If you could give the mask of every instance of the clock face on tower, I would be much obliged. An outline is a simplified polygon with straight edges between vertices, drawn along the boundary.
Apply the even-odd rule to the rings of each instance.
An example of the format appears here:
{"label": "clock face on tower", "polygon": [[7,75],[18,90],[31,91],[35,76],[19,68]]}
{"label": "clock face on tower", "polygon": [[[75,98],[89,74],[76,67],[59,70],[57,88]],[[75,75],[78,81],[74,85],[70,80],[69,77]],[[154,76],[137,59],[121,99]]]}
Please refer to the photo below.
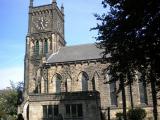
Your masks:
{"label": "clock face on tower", "polygon": [[35,29],[40,31],[47,30],[48,24],[49,22],[46,17],[42,16],[39,17],[34,20],[34,25]]}

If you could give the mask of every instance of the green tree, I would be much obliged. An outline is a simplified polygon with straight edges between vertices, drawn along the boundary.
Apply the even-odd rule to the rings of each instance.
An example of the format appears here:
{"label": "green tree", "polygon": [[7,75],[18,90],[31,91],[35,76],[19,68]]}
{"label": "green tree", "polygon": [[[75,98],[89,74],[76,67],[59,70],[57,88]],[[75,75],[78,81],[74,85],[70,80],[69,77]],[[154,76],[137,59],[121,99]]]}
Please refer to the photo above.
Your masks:
{"label": "green tree", "polygon": [[11,83],[11,87],[9,87],[3,90],[1,90],[0,95],[0,118],[12,120],[15,120],[17,115],[17,104],[19,100],[19,91],[20,93],[22,86],[23,88],[23,83],[18,83],[17,85],[12,82]]}
{"label": "green tree", "polygon": [[[151,83],[152,94],[153,102],[153,109],[154,119],[157,120],[158,113],[157,110],[157,90],[160,86],[159,82],[157,81],[160,76],[160,33],[160,4],[159,0],[153,0],[155,1],[147,0],[103,0],[102,3],[105,9],[110,8],[108,12],[103,14],[102,16],[96,14],[97,20],[101,20],[101,24],[98,24],[96,28],[93,29],[99,29],[99,33],[97,39],[100,47],[105,49],[104,55],[104,59],[107,54],[111,54],[111,57],[109,59],[111,63],[110,70],[111,68],[111,73],[113,77],[119,79],[124,86],[121,85],[122,92],[125,85],[132,83],[132,78],[126,79],[129,76],[134,76],[134,71],[136,70],[144,74],[148,81],[145,81]],[[124,119],[126,120],[125,96],[123,94],[123,111]]]}

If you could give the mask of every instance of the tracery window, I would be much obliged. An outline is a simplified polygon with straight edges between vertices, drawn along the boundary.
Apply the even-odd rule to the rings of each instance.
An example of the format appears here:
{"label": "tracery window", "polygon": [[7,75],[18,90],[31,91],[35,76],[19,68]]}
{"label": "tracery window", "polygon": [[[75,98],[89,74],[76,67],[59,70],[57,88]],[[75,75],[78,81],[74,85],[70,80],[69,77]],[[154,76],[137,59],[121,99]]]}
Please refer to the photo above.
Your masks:
{"label": "tracery window", "polygon": [[62,78],[60,74],[56,74],[56,82],[55,80],[56,86],[55,85],[56,89],[56,93],[60,93],[61,91],[61,86]]}
{"label": "tracery window", "polygon": [[98,92],[98,81],[99,77],[97,72],[96,71],[92,80],[92,82],[93,90],[97,90]]}
{"label": "tracery window", "polygon": [[140,102],[143,104],[148,104],[147,93],[147,88],[145,79],[140,72],[139,74],[138,72],[139,84],[139,88],[140,98]]}
{"label": "tracery window", "polygon": [[68,76],[65,82],[65,86],[66,92],[71,92],[71,86],[72,88],[71,83],[71,78],[72,77]]}
{"label": "tracery window", "polygon": [[61,88],[62,76],[59,74],[55,74],[53,78],[53,88],[55,93],[60,93],[61,92]]}
{"label": "tracery window", "polygon": [[117,99],[116,86],[116,81],[111,81],[112,76],[110,75],[110,71],[107,71],[106,76],[107,82],[109,82],[110,98],[110,101],[111,105],[116,106],[117,106]]}
{"label": "tracery window", "polygon": [[79,78],[79,82],[81,82],[81,87],[82,91],[88,91],[88,82],[89,78],[86,72],[81,72],[79,75],[78,80]]}
{"label": "tracery window", "polygon": [[112,82],[111,84],[110,82],[110,93],[111,105],[117,106],[117,100],[116,87],[116,82]]}

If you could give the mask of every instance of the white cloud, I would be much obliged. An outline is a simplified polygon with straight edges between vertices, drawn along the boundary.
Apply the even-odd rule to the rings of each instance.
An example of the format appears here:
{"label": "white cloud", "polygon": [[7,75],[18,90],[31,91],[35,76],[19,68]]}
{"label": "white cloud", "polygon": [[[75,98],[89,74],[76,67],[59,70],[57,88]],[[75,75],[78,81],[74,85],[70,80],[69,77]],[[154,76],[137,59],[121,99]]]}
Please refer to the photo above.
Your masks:
{"label": "white cloud", "polygon": [[0,89],[3,89],[10,86],[10,81],[13,81],[15,83],[21,81],[23,81],[24,72],[23,67],[19,66],[18,67],[4,68],[0,68]]}

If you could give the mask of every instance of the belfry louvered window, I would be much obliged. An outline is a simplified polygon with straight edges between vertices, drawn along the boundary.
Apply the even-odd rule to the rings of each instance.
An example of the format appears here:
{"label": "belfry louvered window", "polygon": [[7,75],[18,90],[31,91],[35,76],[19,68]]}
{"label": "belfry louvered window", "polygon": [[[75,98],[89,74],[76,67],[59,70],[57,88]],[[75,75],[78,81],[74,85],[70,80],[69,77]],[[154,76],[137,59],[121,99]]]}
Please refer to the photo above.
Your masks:
{"label": "belfry louvered window", "polygon": [[49,46],[50,50],[52,50],[52,38],[50,41],[50,45]]}
{"label": "belfry louvered window", "polygon": [[35,55],[39,55],[39,41],[37,40],[35,44]]}
{"label": "belfry louvered window", "polygon": [[48,53],[48,43],[47,38],[44,43],[44,54]]}

